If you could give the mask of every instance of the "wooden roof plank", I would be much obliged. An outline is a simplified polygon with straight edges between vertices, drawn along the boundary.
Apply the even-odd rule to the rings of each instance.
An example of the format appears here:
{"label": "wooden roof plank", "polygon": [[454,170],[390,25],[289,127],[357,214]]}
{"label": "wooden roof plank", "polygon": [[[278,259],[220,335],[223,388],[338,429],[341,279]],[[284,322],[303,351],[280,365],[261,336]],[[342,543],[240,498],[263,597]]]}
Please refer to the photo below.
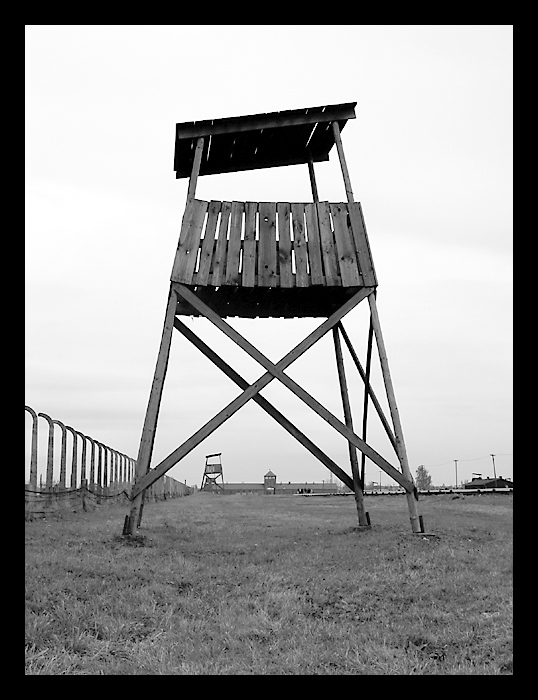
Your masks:
{"label": "wooden roof plank", "polygon": [[[331,123],[336,120],[342,130],[348,119],[355,118],[355,102],[335,105],[254,115],[176,124],[176,134],[174,160],[176,178],[190,177],[196,142],[199,137],[206,137],[199,175],[205,175],[306,163],[311,159],[317,162],[328,160],[330,151],[334,144],[334,137],[330,128]],[[314,126],[316,130],[309,141],[309,136]]]}
{"label": "wooden roof plank", "polygon": [[208,203],[204,201],[194,199],[188,205],[183,223],[173,268],[171,280],[187,284],[191,284],[197,257],[200,238]]}
{"label": "wooden roof plank", "polygon": [[276,203],[272,202],[259,202],[259,231],[258,254],[258,286],[270,287],[277,286],[276,244]]}
{"label": "wooden roof plank", "polygon": [[324,285],[324,280],[319,228],[316,205],[313,203],[307,203],[305,206],[305,215],[307,230],[307,245],[310,267],[310,277],[312,285]]}
{"label": "wooden roof plank", "polygon": [[279,202],[277,205],[278,227],[278,256],[280,283],[280,287],[290,288],[294,286],[294,276],[292,266],[292,246],[290,230],[290,204],[286,202]]}
{"label": "wooden roof plank", "polygon": [[355,110],[356,102],[280,111],[275,112],[207,120],[176,123],[176,136],[178,140],[216,134],[235,133],[279,127],[283,128],[306,124],[314,124],[320,122],[331,122],[335,120],[345,120],[355,118]]}
{"label": "wooden roof plank", "polygon": [[240,265],[241,241],[243,221],[244,202],[233,201],[232,205],[229,238],[228,242],[225,281],[225,285],[239,285],[241,280],[240,270],[239,269]]}
{"label": "wooden roof plank", "polygon": [[210,276],[215,240],[215,234],[218,217],[222,202],[213,200],[209,203],[208,210],[208,215],[204,233],[204,237],[201,246],[200,260],[197,274],[194,278],[195,284],[204,285],[208,284]]}
{"label": "wooden roof plank", "polygon": [[356,257],[355,245],[347,224],[347,205],[343,203],[331,203],[330,207],[334,228],[336,246],[338,254],[338,262],[343,286],[357,286],[362,284],[362,280],[360,275]]}
{"label": "wooden roof plank", "polygon": [[305,235],[304,212],[304,203],[291,203],[292,223],[293,234],[294,238],[293,243],[293,249],[295,261],[296,274],[296,287],[308,287],[310,284],[310,279],[308,271],[308,267],[307,244]]}
{"label": "wooden roof plank", "polygon": [[212,272],[212,282],[213,286],[222,286],[225,274],[225,269],[227,245],[227,238],[228,226],[231,209],[231,202],[224,201],[222,204],[218,235],[213,259]]}

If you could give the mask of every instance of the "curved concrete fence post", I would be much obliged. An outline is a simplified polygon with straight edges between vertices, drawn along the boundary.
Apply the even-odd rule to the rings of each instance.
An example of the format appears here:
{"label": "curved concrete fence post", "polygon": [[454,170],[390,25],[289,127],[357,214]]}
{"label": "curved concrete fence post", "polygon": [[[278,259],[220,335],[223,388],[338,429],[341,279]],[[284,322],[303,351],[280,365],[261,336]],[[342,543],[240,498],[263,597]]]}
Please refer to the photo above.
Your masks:
{"label": "curved concrete fence post", "polygon": [[87,471],[86,467],[87,457],[87,449],[86,436],[77,430],[77,433],[82,440],[82,444],[81,467],[81,483],[87,479]]}
{"label": "curved concrete fence post", "polygon": [[114,488],[117,489],[119,482],[119,471],[120,453],[116,450],[114,450]]}
{"label": "curved concrete fence post", "polygon": [[115,455],[115,450],[109,447],[110,458],[109,469],[109,488],[113,490],[114,484],[114,477]]}
{"label": "curved concrete fence post", "polygon": [[31,488],[37,489],[37,449],[38,427],[38,417],[35,411],[29,406],[25,405],[25,410],[31,414],[32,418],[32,428],[31,451],[29,482]]}
{"label": "curved concrete fence post", "polygon": [[103,470],[103,488],[108,489],[109,481],[109,466],[108,453],[110,452],[110,448],[107,445],[103,444],[104,461]]}
{"label": "curved concrete fence post", "polygon": [[96,483],[101,489],[102,485],[102,463],[103,459],[102,455],[103,451],[103,445],[99,442],[95,440],[95,444],[97,447],[97,460],[96,479]]}
{"label": "curved concrete fence post", "polygon": [[52,489],[53,481],[53,460],[54,438],[54,426],[51,417],[46,414],[39,412],[38,416],[45,418],[49,425],[49,429],[48,448],[47,457],[46,478],[45,487],[48,491]]}
{"label": "curved concrete fence post", "polygon": [[89,476],[89,484],[92,485],[94,484],[95,474],[95,441],[89,435],[85,437],[90,441],[91,445],[90,465]]}
{"label": "curved concrete fence post", "polygon": [[60,469],[59,484],[60,488],[66,488],[66,457],[67,445],[66,426],[60,421],[56,419],[52,419],[52,423],[57,425],[61,428],[62,434],[61,452],[60,463]]}
{"label": "curved concrete fence post", "polygon": [[70,431],[73,437],[72,460],[71,473],[70,488],[76,488],[77,478],[77,453],[78,443],[77,432],[70,426],[66,426],[66,430]]}
{"label": "curved concrete fence post", "polygon": [[125,480],[126,464],[126,455],[122,453],[120,453],[121,458],[120,461],[120,482],[122,486],[122,488],[124,484],[126,479]]}
{"label": "curved concrete fence post", "polygon": [[108,447],[110,457],[109,458],[108,480],[108,484],[109,490],[112,490],[114,485],[114,473],[115,451],[110,447]]}
{"label": "curved concrete fence post", "polygon": [[109,484],[110,488],[114,490],[116,486],[116,481],[117,459],[117,451],[112,448],[109,448],[110,452],[110,473]]}

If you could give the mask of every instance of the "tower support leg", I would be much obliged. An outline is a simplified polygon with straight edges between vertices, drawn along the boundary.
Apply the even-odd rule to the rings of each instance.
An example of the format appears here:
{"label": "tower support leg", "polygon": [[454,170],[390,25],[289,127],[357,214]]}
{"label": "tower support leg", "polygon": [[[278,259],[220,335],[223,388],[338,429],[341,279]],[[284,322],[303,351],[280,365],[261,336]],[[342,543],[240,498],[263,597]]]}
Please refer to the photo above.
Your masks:
{"label": "tower support leg", "polygon": [[[345,373],[344,365],[338,326],[333,328],[333,335],[338,374],[345,421],[347,427],[353,430],[353,424],[347,384]],[[360,527],[369,525],[364,505],[364,497],[360,477],[356,447],[350,443],[348,443],[355,498],[359,523]]]}
{"label": "tower support leg", "polygon": [[[164,326],[152,385],[142,432],[136,467],[136,474],[133,489],[140,480],[149,470],[154,443],[158,416],[169,356],[174,321],[177,304],[177,296],[171,285],[169,294]],[[134,535],[141,521],[144,492],[143,490],[132,498],[129,521],[125,528],[126,534]]]}
{"label": "tower support leg", "polygon": [[[375,291],[368,296],[371,315],[371,319],[378,349],[382,373],[393,423],[397,454],[401,467],[403,476],[410,482],[414,484],[414,482],[408,461],[401,423],[397,406],[384,343],[376,304]],[[415,487],[412,491],[406,490],[407,501],[412,530],[415,534],[423,531],[418,508],[418,494]]]}

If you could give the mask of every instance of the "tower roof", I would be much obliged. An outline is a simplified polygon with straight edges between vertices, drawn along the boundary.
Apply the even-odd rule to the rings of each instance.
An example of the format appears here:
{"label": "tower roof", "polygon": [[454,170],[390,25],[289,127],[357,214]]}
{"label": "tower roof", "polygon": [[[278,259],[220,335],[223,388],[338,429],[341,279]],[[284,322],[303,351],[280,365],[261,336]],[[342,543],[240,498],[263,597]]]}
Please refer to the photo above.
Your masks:
{"label": "tower roof", "polygon": [[314,162],[329,160],[329,152],[334,144],[334,135],[330,122],[337,121],[341,131],[349,118],[354,118],[356,102],[210,120],[194,121],[176,124],[174,167],[176,178],[187,178],[191,173],[197,139],[202,136],[206,137],[203,150],[199,174],[204,175],[307,163],[311,157]]}
{"label": "tower roof", "polygon": [[276,475],[270,470],[263,476],[268,477],[276,477]]}

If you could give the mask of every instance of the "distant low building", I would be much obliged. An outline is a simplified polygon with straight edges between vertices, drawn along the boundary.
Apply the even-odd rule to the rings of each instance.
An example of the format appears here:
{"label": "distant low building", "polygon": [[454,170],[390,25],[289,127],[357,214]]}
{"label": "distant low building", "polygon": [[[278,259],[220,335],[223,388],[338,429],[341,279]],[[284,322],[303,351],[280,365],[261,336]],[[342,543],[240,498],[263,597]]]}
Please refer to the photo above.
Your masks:
{"label": "distant low building", "polygon": [[[276,482],[276,476],[272,471],[268,471],[264,478],[263,483],[242,482],[238,483],[231,483],[225,482],[221,493],[226,494],[250,494],[267,495],[284,494],[309,493],[336,493],[340,490],[336,483],[326,482]],[[347,490],[345,486],[343,489]]]}
{"label": "distant low building", "polygon": [[500,476],[496,478],[489,477],[483,478],[474,478],[463,486],[467,489],[472,489],[509,488],[513,488],[513,482]]}

